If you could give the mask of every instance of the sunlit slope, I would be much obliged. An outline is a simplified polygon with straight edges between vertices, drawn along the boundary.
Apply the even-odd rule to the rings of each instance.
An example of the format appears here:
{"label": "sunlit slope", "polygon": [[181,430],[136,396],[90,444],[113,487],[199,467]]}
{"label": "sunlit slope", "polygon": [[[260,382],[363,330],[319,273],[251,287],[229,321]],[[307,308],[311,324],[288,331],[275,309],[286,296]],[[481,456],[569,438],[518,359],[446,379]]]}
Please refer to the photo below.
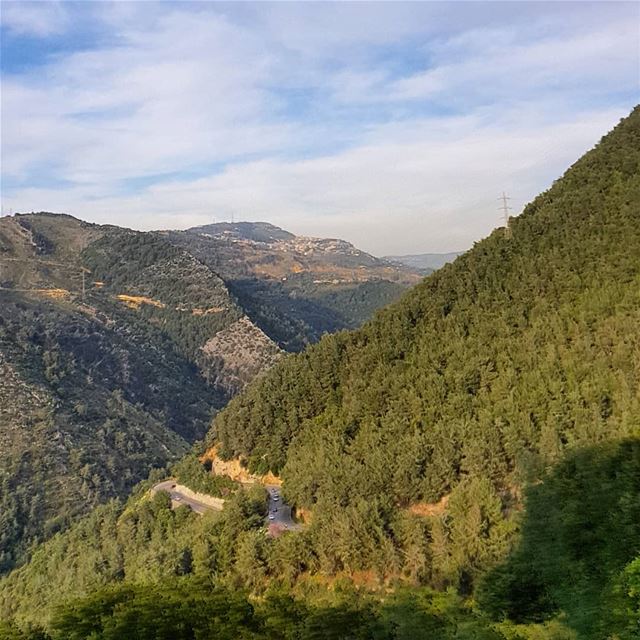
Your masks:
{"label": "sunlit slope", "polygon": [[385,507],[440,499],[467,477],[487,477],[506,502],[517,499],[521,482],[561,458],[567,449],[639,432],[640,304],[640,108],[636,110],[513,220],[511,238],[499,230],[416,287],[358,331],[329,337],[300,355],[284,361],[216,417],[212,432],[226,455],[245,457],[255,469],[281,471],[289,498],[311,509],[320,502],[353,505],[361,499]]}
{"label": "sunlit slope", "polygon": [[300,237],[267,223],[253,222],[212,224],[180,232],[164,232],[165,237],[177,246],[185,249],[220,275],[252,321],[286,351],[299,351],[307,345],[318,341],[323,334],[361,326],[377,309],[397,300],[408,287],[422,279],[417,271],[373,256],[342,240]]}

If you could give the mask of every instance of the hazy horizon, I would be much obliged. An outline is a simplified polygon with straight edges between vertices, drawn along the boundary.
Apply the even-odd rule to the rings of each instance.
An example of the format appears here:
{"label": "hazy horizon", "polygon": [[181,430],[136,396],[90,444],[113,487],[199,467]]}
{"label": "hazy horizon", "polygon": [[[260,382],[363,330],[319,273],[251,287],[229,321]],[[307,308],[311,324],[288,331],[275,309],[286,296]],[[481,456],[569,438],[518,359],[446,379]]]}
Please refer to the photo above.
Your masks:
{"label": "hazy horizon", "polygon": [[232,219],[266,221],[300,235],[342,238],[375,255],[453,252],[467,247],[500,224],[498,195],[508,192],[515,215],[628,113],[638,100],[640,5],[631,2],[507,3],[342,3],[328,4],[159,2],[40,3],[2,1],[2,211],[60,211],[90,221],[142,229],[183,228]]}

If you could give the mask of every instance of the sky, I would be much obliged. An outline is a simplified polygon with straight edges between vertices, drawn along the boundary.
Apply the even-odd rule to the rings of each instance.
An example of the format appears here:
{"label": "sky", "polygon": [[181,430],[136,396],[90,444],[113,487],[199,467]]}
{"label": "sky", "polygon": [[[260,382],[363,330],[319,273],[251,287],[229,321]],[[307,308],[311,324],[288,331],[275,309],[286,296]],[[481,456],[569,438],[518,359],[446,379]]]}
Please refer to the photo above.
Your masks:
{"label": "sky", "polygon": [[507,191],[514,214],[556,179],[640,101],[640,4],[635,2],[333,2],[260,3],[168,2],[32,2],[5,0],[0,3],[1,53],[1,212],[42,210],[69,213],[86,220],[140,229],[181,228],[224,220],[266,220],[300,235],[343,238],[376,255],[464,250],[501,224],[498,196]]}

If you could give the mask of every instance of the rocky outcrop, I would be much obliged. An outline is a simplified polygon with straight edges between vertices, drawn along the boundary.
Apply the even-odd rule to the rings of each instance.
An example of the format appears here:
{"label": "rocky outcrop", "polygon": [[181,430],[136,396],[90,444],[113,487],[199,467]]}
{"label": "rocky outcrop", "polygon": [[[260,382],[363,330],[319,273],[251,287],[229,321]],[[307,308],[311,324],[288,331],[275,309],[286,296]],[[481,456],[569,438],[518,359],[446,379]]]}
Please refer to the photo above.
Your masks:
{"label": "rocky outcrop", "polygon": [[273,341],[248,318],[244,316],[227,328],[219,332],[202,346],[202,371],[211,384],[225,388],[230,395],[236,394],[258,375],[272,366],[284,353]]}

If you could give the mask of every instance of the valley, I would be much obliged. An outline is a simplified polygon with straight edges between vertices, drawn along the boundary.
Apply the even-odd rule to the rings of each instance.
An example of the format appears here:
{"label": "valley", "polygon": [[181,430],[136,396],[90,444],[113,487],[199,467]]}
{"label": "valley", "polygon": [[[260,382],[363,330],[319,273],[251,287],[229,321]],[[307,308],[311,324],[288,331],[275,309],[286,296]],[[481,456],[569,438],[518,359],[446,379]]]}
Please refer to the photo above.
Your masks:
{"label": "valley", "polygon": [[356,327],[371,317],[377,309],[395,300],[409,287],[419,282],[421,276],[418,271],[374,257],[341,240],[299,237],[267,223],[240,222],[211,224],[179,232],[162,232],[170,242],[187,250],[222,277],[251,320],[282,348],[288,351],[298,351],[319,339],[323,334]]}
{"label": "valley", "polygon": [[[322,638],[343,638],[346,624],[356,638],[487,638],[498,640],[631,640],[637,636],[640,521],[639,431],[640,241],[640,106],[511,221],[511,235],[500,229],[424,280],[359,328],[327,335],[301,352],[282,357],[213,414],[204,441],[164,471],[156,468],[127,498],[107,501],[39,546],[24,563],[0,580],[0,612],[21,628],[41,624],[55,639],[80,626],[100,635],[110,625],[144,624],[155,630],[160,610],[172,620],[168,628],[200,629],[203,634],[250,632],[257,638]],[[176,312],[176,308],[224,307],[229,326],[238,321],[238,304],[211,267],[162,237],[122,232],[108,243],[101,237],[83,251],[84,263],[107,284],[94,297],[104,308],[144,319],[171,340],[176,357],[191,357],[194,374],[206,386],[207,361],[194,357],[213,327],[221,327],[218,314]],[[45,413],[72,395],[63,381],[96,374],[89,360],[36,353],[44,369],[28,397],[40,397]],[[27,341],[18,338],[23,321],[6,331],[11,349],[49,343],[39,326]],[[133,309],[107,296],[124,290],[164,305],[141,303]],[[219,628],[213,632],[207,619],[193,618],[192,601],[201,612],[220,606]],[[185,500],[191,492],[207,494],[225,507],[211,510]],[[17,356],[7,350],[10,376],[27,375]],[[265,535],[267,523],[284,525],[277,535]],[[124,260],[133,239],[136,268]],[[287,507],[293,507],[306,526],[295,526]],[[30,308],[21,296],[15,303],[16,314]],[[133,359],[123,380],[130,380],[137,370]],[[262,226],[269,242],[281,233]],[[225,623],[226,616],[241,610],[246,613]],[[190,268],[207,277],[190,279]],[[210,240],[198,239],[201,252]]]}
{"label": "valley", "polygon": [[0,640],[640,640],[640,2],[293,2],[0,0]]}
{"label": "valley", "polygon": [[[314,315],[320,303],[310,303],[298,289],[281,293],[281,278],[255,276],[264,295],[248,299],[234,295],[236,264],[269,262],[269,247],[254,246],[244,237],[237,239],[194,233],[142,233],[116,227],[91,224],[66,215],[39,213],[0,218],[0,361],[5,381],[0,391],[0,525],[0,573],[24,562],[32,545],[50,537],[105,500],[124,496],[153,470],[175,462],[205,436],[211,416],[287,353],[260,325],[263,317],[276,318],[284,347],[316,341],[323,332],[345,328],[346,322],[327,312],[327,322],[312,326],[301,320],[312,306]],[[395,296],[417,276],[362,254],[344,242],[339,252],[331,248],[322,249],[322,269],[344,270],[342,248],[349,246],[348,253],[373,288],[391,285],[379,278],[389,273],[403,284],[393,283]],[[381,301],[366,294],[366,302],[341,305],[363,321]],[[307,276],[316,278],[316,260],[308,257]],[[253,228],[276,230],[263,223],[243,225],[244,233]],[[278,306],[281,296],[289,296],[287,305]],[[359,290],[360,281],[347,285]]]}

